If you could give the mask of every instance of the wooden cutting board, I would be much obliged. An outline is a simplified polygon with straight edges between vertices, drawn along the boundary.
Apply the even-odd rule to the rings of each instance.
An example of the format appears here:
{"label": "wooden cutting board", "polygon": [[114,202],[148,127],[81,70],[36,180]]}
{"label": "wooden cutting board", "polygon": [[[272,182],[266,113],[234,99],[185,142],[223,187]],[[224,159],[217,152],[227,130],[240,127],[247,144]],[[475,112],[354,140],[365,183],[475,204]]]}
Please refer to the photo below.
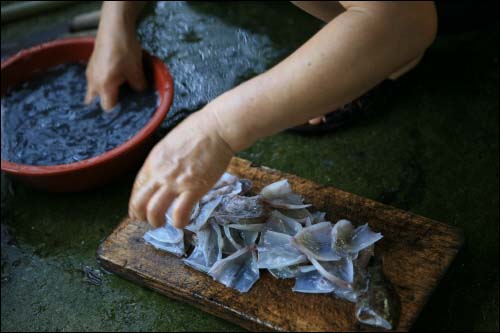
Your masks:
{"label": "wooden cutting board", "polygon": [[[369,330],[374,328],[358,324],[355,317],[353,304],[328,295],[301,294],[292,292],[293,279],[277,280],[266,271],[261,270],[261,278],[247,294],[241,294],[216,282],[210,277],[187,266],[177,257],[157,250],[145,243],[141,237],[150,227],[145,223],[125,219],[100,246],[97,253],[104,268],[125,278],[157,291],[167,296],[187,302],[207,312],[254,331],[346,331]],[[253,166],[250,161],[233,158],[228,171],[239,176],[252,180],[255,189],[260,190],[263,186],[283,178],[288,179],[294,190],[304,196],[305,201],[326,212],[329,220],[334,222],[342,218],[347,218],[357,225],[367,223],[377,232],[382,232],[384,238],[376,244],[377,254],[383,256],[384,272],[393,284],[401,299],[401,317],[397,331],[409,330],[460,248],[463,241],[460,231],[453,227],[330,187],[320,185],[308,180],[265,167]]]}

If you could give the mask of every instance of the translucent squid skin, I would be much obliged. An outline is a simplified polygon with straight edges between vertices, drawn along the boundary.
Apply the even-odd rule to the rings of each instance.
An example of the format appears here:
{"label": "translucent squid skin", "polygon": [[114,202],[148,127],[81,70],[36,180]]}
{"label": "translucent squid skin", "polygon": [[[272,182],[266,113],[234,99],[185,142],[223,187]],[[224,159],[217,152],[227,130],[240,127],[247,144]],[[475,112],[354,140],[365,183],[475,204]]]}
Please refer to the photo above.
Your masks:
{"label": "translucent squid skin", "polygon": [[266,222],[265,226],[265,230],[269,230],[294,236],[303,229],[301,224],[295,220],[283,214],[276,210],[274,210],[269,218]]}
{"label": "translucent squid skin", "polygon": [[197,243],[192,253],[188,258],[184,259],[184,263],[200,271],[207,273],[212,266],[218,261],[222,259],[222,255],[223,241],[220,226],[214,223],[209,223],[207,226],[197,232]]}
{"label": "translucent squid skin", "polygon": [[310,212],[302,197],[294,192],[286,179],[265,186],[257,195],[250,196],[251,182],[226,173],[216,184],[195,206],[191,214],[191,220],[185,231],[172,226],[172,209],[167,210],[164,226],[144,233],[145,241],[159,250],[182,256],[186,255],[185,242],[192,239],[193,251],[182,261],[188,266],[210,276],[219,283],[243,293],[248,292],[260,277],[259,269],[265,269],[277,279],[295,279],[294,292],[331,294],[339,298],[356,304],[356,314],[359,322],[384,328],[395,327],[399,315],[398,304],[392,294],[392,290],[377,265],[373,264],[375,244],[383,236],[371,230],[367,224],[356,227],[348,220],[339,220],[336,224],[326,220],[326,213],[317,211]]}
{"label": "translucent squid skin", "polygon": [[212,267],[207,273],[214,278],[214,279],[228,287],[233,288],[241,292],[248,292],[252,286],[256,283],[259,278],[259,270],[256,263],[255,245],[242,248],[224,259],[220,260],[215,264]]}
{"label": "translucent squid skin", "polygon": [[263,188],[261,191],[262,200],[270,205],[275,208],[290,209],[301,209],[306,208],[312,206],[309,204],[304,204],[301,196],[293,192],[287,180],[285,179],[276,182],[271,184]]}
{"label": "translucent squid skin", "polygon": [[157,249],[163,251],[168,252],[180,257],[185,255],[185,246],[183,238],[180,242],[175,243],[171,243],[159,241],[153,237],[149,231],[144,235],[143,239],[144,237],[145,242],[150,244]]}
{"label": "translucent squid skin", "polygon": [[332,227],[330,222],[320,222],[322,223],[315,224],[305,228],[296,234],[293,240],[294,246],[310,257],[318,260],[327,261],[336,261],[342,258],[332,250],[332,239],[330,235],[331,233]]}
{"label": "translucent squid skin", "polygon": [[359,252],[375,243],[383,237],[380,233],[376,233],[372,231],[367,224],[354,228],[350,221],[346,220],[339,220],[333,227],[331,231],[331,245],[333,251],[341,256],[349,256],[355,258]]}
{"label": "translucent squid skin", "polygon": [[367,287],[365,291],[358,296],[356,307],[356,318],[362,323],[387,329],[395,329],[400,315],[400,301],[398,296],[393,287],[384,275],[380,260],[376,259],[370,265],[367,269]]}
{"label": "translucent squid skin", "polygon": [[203,207],[199,209],[199,212],[195,219],[186,227],[186,229],[194,232],[203,228],[208,221],[213,212],[217,207],[220,203],[222,199],[221,197],[217,197],[217,198],[211,200],[205,203]]}

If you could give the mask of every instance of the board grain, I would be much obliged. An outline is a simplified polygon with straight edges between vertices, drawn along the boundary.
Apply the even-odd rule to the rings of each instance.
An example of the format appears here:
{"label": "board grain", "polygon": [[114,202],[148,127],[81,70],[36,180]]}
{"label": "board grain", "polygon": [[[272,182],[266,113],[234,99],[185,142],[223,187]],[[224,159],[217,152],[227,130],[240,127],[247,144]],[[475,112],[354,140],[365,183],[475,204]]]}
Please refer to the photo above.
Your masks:
{"label": "board grain", "polygon": [[[357,331],[374,330],[370,327],[357,324],[354,313],[354,305],[329,295],[292,293],[293,279],[277,280],[266,271],[261,270],[261,278],[248,293],[242,294],[217,283],[210,277],[183,264],[180,258],[157,250],[143,242],[142,235],[151,228],[145,223],[126,218],[100,246],[96,255],[104,268],[125,278],[173,298],[187,302],[207,312],[254,331]],[[384,272],[393,284],[401,300],[401,317],[396,331],[409,330],[460,248],[463,242],[461,232],[454,227],[441,223],[327,186],[323,186],[297,176],[264,167],[253,166],[250,161],[234,157],[227,171],[239,176],[250,179],[256,191],[268,184],[283,178],[288,179],[294,190],[304,196],[305,201],[326,212],[329,220],[334,222],[342,218],[347,218],[357,225],[368,223],[372,229],[383,234],[384,238],[376,245],[377,255],[382,256]]]}

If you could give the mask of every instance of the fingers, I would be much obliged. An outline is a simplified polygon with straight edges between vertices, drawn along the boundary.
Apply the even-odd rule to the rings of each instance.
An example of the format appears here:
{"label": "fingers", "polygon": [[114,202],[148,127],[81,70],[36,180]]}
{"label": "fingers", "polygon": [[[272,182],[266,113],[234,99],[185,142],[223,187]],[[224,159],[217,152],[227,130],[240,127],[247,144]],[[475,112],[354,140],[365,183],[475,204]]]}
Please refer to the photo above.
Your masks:
{"label": "fingers", "polygon": [[101,106],[104,111],[109,111],[117,104],[118,100],[118,98],[119,84],[108,84],[103,86],[100,92],[100,96]]}
{"label": "fingers", "polygon": [[119,81],[116,83],[110,83],[98,84],[98,88],[94,88],[94,84],[90,84],[90,80],[87,85],[87,90],[85,98],[84,103],[88,105],[99,95],[100,97],[100,102],[101,106],[104,111],[108,111],[116,105],[118,101],[118,95],[120,83]]}
{"label": "fingers", "polygon": [[88,105],[89,104],[97,97],[97,93],[92,87],[90,84],[87,84],[86,97],[85,95],[84,103]]}
{"label": "fingers", "polygon": [[132,219],[136,219],[144,221],[147,219],[147,209],[148,203],[157,190],[160,188],[160,184],[155,181],[150,181],[137,188],[134,188],[129,204],[129,215]]}
{"label": "fingers", "polygon": [[124,77],[116,76],[104,76],[100,74],[97,74],[88,67],[86,72],[87,82],[87,90],[86,95],[84,101],[85,104],[90,104],[99,94],[100,98],[100,102],[101,106],[104,111],[108,111],[114,107],[118,101],[119,86],[124,82]]}
{"label": "fingers", "polygon": [[173,223],[175,227],[179,228],[183,228],[189,224],[192,209],[196,203],[200,198],[200,197],[192,192],[182,192],[176,200],[173,215]]}
{"label": "fingers", "polygon": [[178,228],[183,228],[189,224],[192,210],[194,206],[199,199],[198,195],[193,194],[193,192],[184,192],[178,196],[166,185],[160,185],[157,183],[150,182],[145,185],[137,189],[132,195],[129,206],[129,214],[131,218],[141,220],[147,220],[149,224],[155,227],[159,227],[165,225],[165,215],[171,204],[175,205],[173,211],[173,225]]}
{"label": "fingers", "polygon": [[159,227],[165,225],[165,214],[175,198],[176,195],[165,185],[164,185],[152,196],[147,205],[147,219],[150,224],[155,227]]}
{"label": "fingers", "polygon": [[137,91],[141,91],[145,90],[147,86],[147,82],[142,68],[142,64],[129,68],[118,73],[97,72],[89,67],[86,72],[87,82],[87,92],[84,100],[85,104],[90,104],[99,94],[101,107],[105,111],[109,111],[118,103],[119,88],[121,84],[127,81],[132,88]]}
{"label": "fingers", "polygon": [[127,76],[127,81],[130,86],[135,90],[140,92],[145,90],[147,86],[147,82],[141,65],[137,68],[129,73]]}

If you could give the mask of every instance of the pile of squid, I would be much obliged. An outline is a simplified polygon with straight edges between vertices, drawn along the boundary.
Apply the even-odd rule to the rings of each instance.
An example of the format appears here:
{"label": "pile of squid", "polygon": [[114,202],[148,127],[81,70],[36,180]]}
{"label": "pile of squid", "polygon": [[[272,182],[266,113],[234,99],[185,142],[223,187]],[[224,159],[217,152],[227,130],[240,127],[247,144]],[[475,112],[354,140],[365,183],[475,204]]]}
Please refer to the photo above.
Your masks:
{"label": "pile of squid", "polygon": [[349,221],[344,219],[334,223],[327,221],[325,212],[313,211],[312,205],[304,203],[303,198],[292,190],[286,178],[262,188],[258,195],[250,196],[251,181],[225,173],[212,189],[195,205],[191,215],[190,224],[183,229],[175,228],[172,224],[172,210],[167,211],[165,226],[145,232],[144,240],[157,249],[182,257],[185,264],[210,276],[215,280],[242,293],[248,292],[260,277],[260,269],[265,269],[277,279],[295,278],[294,292],[330,294],[356,304],[356,316],[360,322],[389,329],[393,328],[399,316],[399,303],[392,287],[383,274],[380,260],[374,257],[374,244],[383,237],[380,233],[373,232],[367,224],[356,227]]}

